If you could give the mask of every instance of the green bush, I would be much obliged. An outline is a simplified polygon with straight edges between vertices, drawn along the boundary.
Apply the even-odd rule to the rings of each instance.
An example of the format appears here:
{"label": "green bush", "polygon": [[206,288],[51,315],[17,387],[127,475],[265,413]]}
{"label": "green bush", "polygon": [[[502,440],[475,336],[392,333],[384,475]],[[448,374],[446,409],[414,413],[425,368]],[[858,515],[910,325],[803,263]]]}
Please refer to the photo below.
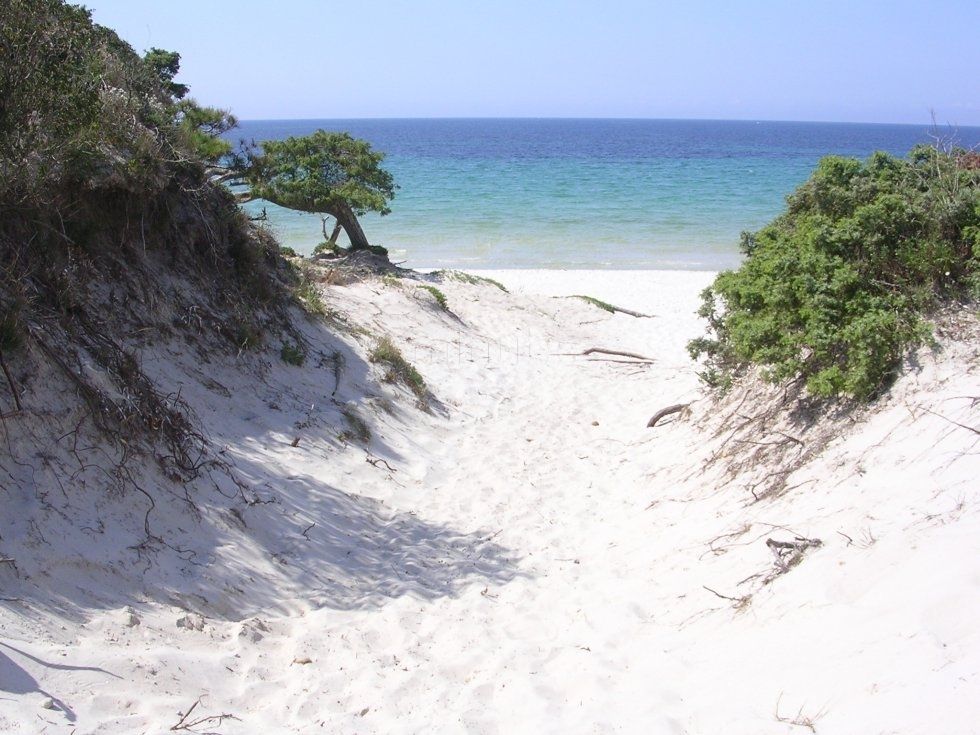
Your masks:
{"label": "green bush", "polygon": [[444,293],[439,289],[430,285],[422,285],[418,287],[425,290],[433,296],[441,309],[448,311],[448,302]]}
{"label": "green bush", "polygon": [[614,314],[617,310],[613,305],[590,296],[584,295],[575,295],[571,298],[576,298],[584,301],[600,309]]}
{"label": "green bush", "polygon": [[184,98],[189,88],[172,80],[179,70],[180,54],[153,48],[142,58],[112,30],[91,22],[91,11],[59,0],[4,0],[0,17],[0,48],[4,49],[0,71],[0,200],[18,205],[58,203],[60,193],[74,205],[77,190],[120,189],[151,194],[160,190],[176,171],[216,162],[232,150],[220,136],[238,124],[231,114]]}
{"label": "green bush", "polygon": [[306,358],[306,353],[300,345],[288,342],[284,342],[281,348],[280,354],[282,361],[290,365],[297,366],[302,366]]}
{"label": "green bush", "polygon": [[295,277],[295,284],[293,288],[293,294],[305,311],[311,315],[320,316],[327,316],[329,312],[315,280],[315,274],[312,268],[306,263],[293,264],[293,273]]}
{"label": "green bush", "polygon": [[973,154],[919,146],[905,160],[877,152],[865,162],[834,156],[824,158],[808,181],[788,197],[787,211],[757,233],[742,235],[742,252],[747,256],[739,270],[721,273],[704,293],[700,315],[708,320],[709,336],[688,343],[692,358],[706,357],[704,379],[722,386],[749,364],[765,366],[767,377],[775,382],[800,376],[811,394],[822,397],[845,394],[861,399],[873,398],[894,376],[903,356],[930,334],[923,316],[943,302],[959,297],[980,295],[980,169]]}
{"label": "green bush", "polygon": [[488,277],[480,276],[456,270],[440,270],[431,274],[440,278],[448,278],[472,285],[491,285],[506,293],[509,293],[507,288],[500,282]]}
{"label": "green bush", "polygon": [[388,368],[385,379],[390,382],[399,382],[408,387],[422,403],[426,403],[428,396],[428,391],[424,380],[413,365],[406,360],[400,351],[388,337],[382,337],[377,343],[369,358],[372,363],[382,364]]}

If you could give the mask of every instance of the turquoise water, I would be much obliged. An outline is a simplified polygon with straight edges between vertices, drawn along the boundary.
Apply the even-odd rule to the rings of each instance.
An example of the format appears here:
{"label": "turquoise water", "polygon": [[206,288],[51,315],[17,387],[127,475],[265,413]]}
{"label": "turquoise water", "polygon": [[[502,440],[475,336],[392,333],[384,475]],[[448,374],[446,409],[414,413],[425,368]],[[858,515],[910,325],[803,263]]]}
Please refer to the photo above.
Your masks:
{"label": "turquoise water", "polygon": [[[715,269],[737,265],[739,232],[759,228],[780,212],[786,195],[805,180],[821,156],[832,153],[864,157],[877,149],[903,155],[915,144],[930,141],[928,126],[672,120],[473,120],[334,120],[246,121],[231,136],[259,141],[306,134],[318,128],[348,131],[388,154],[384,163],[400,187],[388,216],[367,215],[361,222],[371,243],[387,246],[393,259],[412,267],[498,268],[648,268]],[[320,219],[259,202],[248,205],[252,212],[267,208],[269,224],[282,243],[306,254],[321,240]],[[980,128],[955,130],[960,145],[980,144]]]}

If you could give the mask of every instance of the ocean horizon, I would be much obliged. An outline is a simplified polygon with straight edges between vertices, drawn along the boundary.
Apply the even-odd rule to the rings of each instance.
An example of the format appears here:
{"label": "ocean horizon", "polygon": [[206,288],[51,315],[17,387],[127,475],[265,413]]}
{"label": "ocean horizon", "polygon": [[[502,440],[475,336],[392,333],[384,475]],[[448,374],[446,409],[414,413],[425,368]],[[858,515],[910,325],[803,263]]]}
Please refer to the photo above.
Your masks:
{"label": "ocean horizon", "polygon": [[[933,142],[935,134],[968,148],[980,146],[980,128],[875,123],[599,118],[374,118],[370,119],[244,120],[227,138],[258,141],[308,134],[319,128],[349,132],[386,154],[384,164],[399,186],[388,216],[368,215],[361,220],[370,242],[387,247],[393,260],[415,268],[505,269],[509,268],[718,270],[738,266],[740,232],[758,229],[782,211],[786,196],[807,178],[821,157],[832,154],[863,158],[880,149],[902,157],[916,144]],[[268,212],[267,225],[283,244],[308,255],[322,239],[320,218],[257,201],[246,206],[251,213]]]}

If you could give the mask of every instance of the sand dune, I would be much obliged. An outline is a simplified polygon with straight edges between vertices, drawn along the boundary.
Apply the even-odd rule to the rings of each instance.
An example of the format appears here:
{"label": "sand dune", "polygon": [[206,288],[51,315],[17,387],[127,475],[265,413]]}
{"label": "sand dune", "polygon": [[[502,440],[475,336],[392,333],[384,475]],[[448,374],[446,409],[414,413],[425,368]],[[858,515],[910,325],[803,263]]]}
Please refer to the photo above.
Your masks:
{"label": "sand dune", "polygon": [[[510,288],[445,280],[448,313],[413,280],[373,279],[324,289],[335,327],[303,322],[311,350],[303,368],[284,364],[273,354],[206,363],[170,344],[145,351],[142,368],[162,385],[176,387],[233,471],[189,484],[193,505],[150,473],[145,486],[157,500],[152,515],[138,496],[110,497],[92,480],[57,492],[33,471],[3,479],[7,517],[1,549],[17,564],[0,564],[0,728],[10,732],[162,732],[174,727],[229,733],[309,732],[970,733],[980,719],[980,484],[980,370],[975,317],[962,316],[965,338],[942,338],[943,351],[924,351],[879,405],[794,433],[801,449],[822,430],[821,451],[797,465],[791,440],[775,465],[729,470],[751,448],[731,443],[731,419],[764,404],[765,390],[708,401],[684,346],[701,328],[694,313],[708,272],[485,272]],[[380,335],[389,335],[431,389],[428,412],[404,386],[389,383],[368,355]],[[787,467],[779,492],[755,501],[750,488]],[[608,313],[571,295],[584,293],[653,317]],[[651,430],[645,424],[656,410],[678,402],[692,405]],[[145,518],[165,546],[138,547]],[[583,351],[594,347],[649,356],[649,362]],[[372,438],[359,440],[347,412],[364,423]],[[808,546],[774,551],[766,540]]]}

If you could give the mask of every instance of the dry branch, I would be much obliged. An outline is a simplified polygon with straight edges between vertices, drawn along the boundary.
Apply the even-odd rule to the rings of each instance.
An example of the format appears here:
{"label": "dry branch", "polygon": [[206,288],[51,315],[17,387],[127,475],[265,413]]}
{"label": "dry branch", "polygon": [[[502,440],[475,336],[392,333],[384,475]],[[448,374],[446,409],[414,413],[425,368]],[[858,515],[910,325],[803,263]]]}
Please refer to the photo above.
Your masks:
{"label": "dry branch", "polygon": [[647,314],[616,306],[612,304],[614,312],[623,313],[632,316],[636,318],[653,318],[654,315]]}
{"label": "dry branch", "polygon": [[626,357],[649,362],[654,362],[653,358],[635,353],[622,351],[612,350],[597,347],[593,347],[578,353],[582,356],[587,356],[593,354],[603,354],[617,356]]}
{"label": "dry branch", "polygon": [[366,462],[374,466],[379,468],[383,464],[386,469],[390,472],[397,472],[397,469],[392,467],[387,461],[381,458],[372,457],[370,455],[365,458]]}
{"label": "dry branch", "polygon": [[766,584],[772,581],[777,577],[787,572],[802,560],[804,552],[808,549],[822,546],[823,542],[819,539],[812,539],[798,536],[792,541],[778,541],[771,538],[767,539],[766,544],[774,554],[776,570],[765,579]]}
{"label": "dry branch", "polygon": [[240,718],[233,715],[225,713],[212,716],[207,716],[191,721],[188,718],[201,701],[200,697],[190,707],[187,712],[182,714],[178,712],[180,718],[176,724],[170,727],[170,731],[186,731],[191,732],[196,727],[206,724],[213,723],[219,727],[225,719],[240,721]]}
{"label": "dry branch", "polygon": [[927,413],[934,415],[958,427],[965,429],[974,433],[980,435],[980,429],[958,422],[929,409],[925,409]]}

